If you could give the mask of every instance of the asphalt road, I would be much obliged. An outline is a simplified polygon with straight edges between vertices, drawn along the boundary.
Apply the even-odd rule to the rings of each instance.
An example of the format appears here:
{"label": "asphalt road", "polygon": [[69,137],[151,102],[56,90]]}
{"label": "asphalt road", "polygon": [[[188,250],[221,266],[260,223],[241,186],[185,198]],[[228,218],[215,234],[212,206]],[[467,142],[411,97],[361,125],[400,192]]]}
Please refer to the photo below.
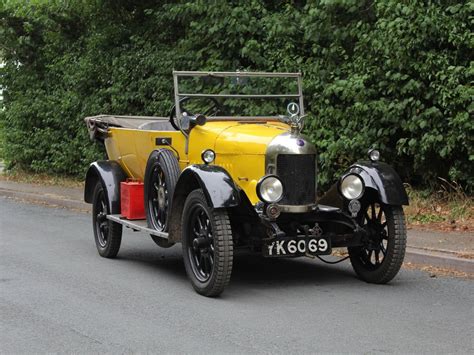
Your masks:
{"label": "asphalt road", "polygon": [[0,197],[0,353],[37,352],[99,352],[236,353],[339,352],[362,353],[402,352],[431,353],[473,353],[474,315],[474,281],[454,278],[431,278],[425,272],[404,270],[390,285],[369,285],[356,279],[348,263],[331,266],[307,259],[287,260],[272,260],[246,255],[236,257],[231,284],[219,299],[208,299],[195,293],[186,279],[180,248],[160,249],[144,234],[125,232],[119,257],[113,261],[99,257],[95,249],[89,215],[58,209],[24,204]]}

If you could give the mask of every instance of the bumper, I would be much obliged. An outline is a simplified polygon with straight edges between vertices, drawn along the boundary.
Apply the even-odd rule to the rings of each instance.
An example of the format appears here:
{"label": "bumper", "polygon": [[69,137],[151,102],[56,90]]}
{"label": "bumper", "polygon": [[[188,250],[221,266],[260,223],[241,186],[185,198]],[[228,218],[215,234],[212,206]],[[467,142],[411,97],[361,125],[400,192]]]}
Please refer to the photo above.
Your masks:
{"label": "bumper", "polygon": [[[306,206],[292,206],[291,210],[282,214],[276,219],[272,219],[263,214],[259,215],[267,230],[267,237],[263,241],[262,250],[264,256],[298,256],[325,255],[330,254],[331,248],[338,247],[349,247],[363,245],[363,242],[367,235],[365,229],[359,226],[356,220],[349,215],[338,208],[330,206],[318,205],[310,205]],[[323,250],[310,249],[310,240],[314,240],[312,244],[317,243],[321,240],[325,240],[330,248]],[[277,247],[280,253],[274,253]],[[290,247],[290,251],[288,254],[288,247]]]}

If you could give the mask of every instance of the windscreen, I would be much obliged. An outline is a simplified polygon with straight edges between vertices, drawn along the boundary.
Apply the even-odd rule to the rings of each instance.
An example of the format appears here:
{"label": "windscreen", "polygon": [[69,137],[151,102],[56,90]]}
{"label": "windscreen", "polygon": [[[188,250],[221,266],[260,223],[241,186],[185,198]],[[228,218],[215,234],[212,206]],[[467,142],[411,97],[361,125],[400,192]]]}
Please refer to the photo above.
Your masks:
{"label": "windscreen", "polygon": [[300,74],[289,74],[290,76],[281,76],[275,77],[263,72],[261,76],[255,73],[248,77],[243,73],[219,73],[206,75],[199,72],[199,76],[177,74],[175,91],[180,101],[180,111],[189,114],[203,114],[209,117],[231,117],[236,118],[269,117],[275,117],[287,115],[287,107],[290,102],[301,103],[300,98]]}

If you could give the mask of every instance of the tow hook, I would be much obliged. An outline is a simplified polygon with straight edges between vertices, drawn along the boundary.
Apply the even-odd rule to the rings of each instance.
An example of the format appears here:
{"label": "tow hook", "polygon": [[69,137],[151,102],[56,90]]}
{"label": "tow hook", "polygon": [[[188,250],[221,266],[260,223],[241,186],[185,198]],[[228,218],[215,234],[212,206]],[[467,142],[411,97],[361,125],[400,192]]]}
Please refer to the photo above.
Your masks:
{"label": "tow hook", "polygon": [[304,225],[302,226],[301,226],[303,231],[304,231],[306,241],[306,245],[305,256],[310,258],[313,259],[316,257],[307,252],[307,247],[309,243],[310,237],[310,232],[314,231],[310,229],[308,225]]}
{"label": "tow hook", "polygon": [[268,232],[270,233],[268,233],[271,238],[282,238],[286,236],[286,233],[281,230],[277,224],[273,222],[269,222],[269,225],[270,229]]}

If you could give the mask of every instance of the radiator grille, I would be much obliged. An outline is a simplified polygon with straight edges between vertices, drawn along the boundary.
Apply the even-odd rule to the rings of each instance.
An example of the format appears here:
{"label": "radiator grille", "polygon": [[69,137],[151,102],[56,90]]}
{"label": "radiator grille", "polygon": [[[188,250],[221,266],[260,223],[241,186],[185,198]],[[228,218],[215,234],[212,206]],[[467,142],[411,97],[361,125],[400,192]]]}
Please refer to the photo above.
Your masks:
{"label": "radiator grille", "polygon": [[297,205],[310,204],[315,202],[316,168],[315,155],[313,154],[296,155],[284,154],[280,154],[277,158],[277,174],[283,183],[284,191],[284,195],[282,199],[279,203],[283,205]]}

